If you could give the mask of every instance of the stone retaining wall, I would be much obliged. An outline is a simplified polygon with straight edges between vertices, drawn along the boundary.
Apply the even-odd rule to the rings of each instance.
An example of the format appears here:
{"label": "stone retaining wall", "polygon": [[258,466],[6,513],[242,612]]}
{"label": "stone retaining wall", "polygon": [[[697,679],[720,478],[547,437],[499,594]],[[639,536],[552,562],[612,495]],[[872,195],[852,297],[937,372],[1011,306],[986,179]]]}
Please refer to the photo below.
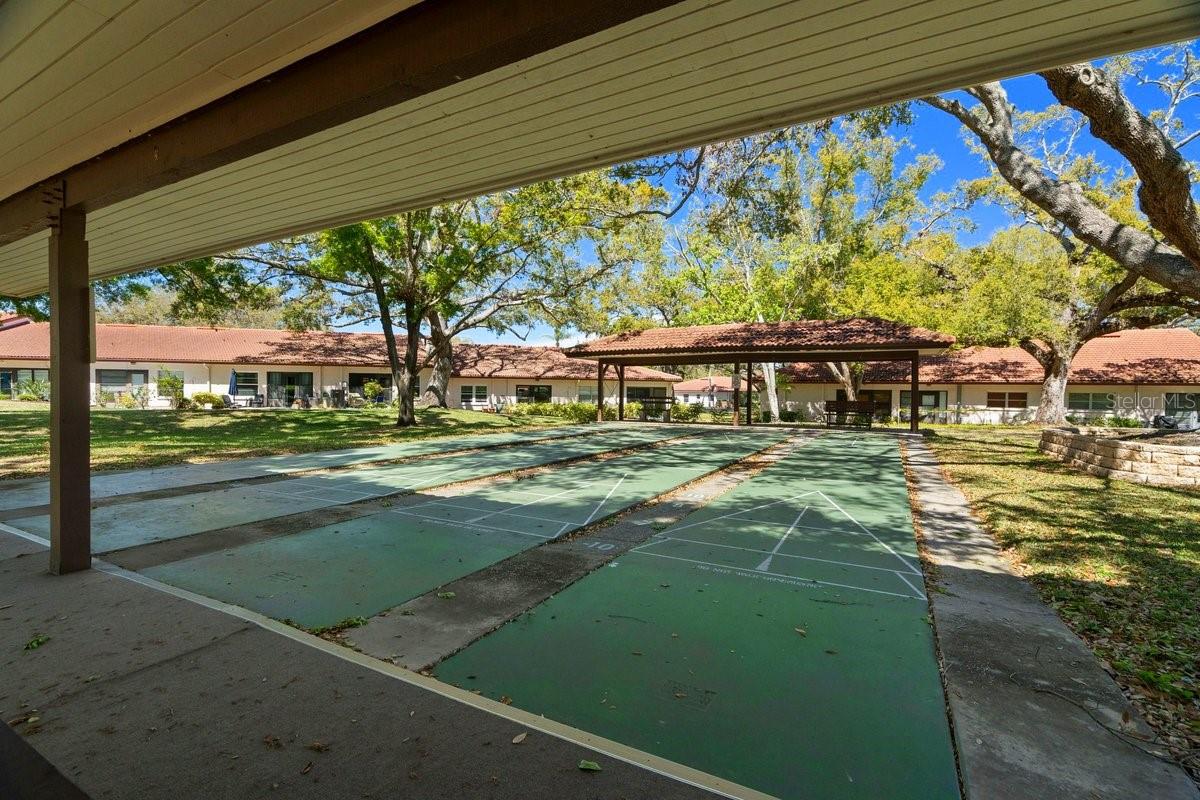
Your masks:
{"label": "stone retaining wall", "polygon": [[1087,429],[1061,428],[1043,430],[1038,449],[1094,475],[1115,478],[1138,483],[1175,487],[1194,487],[1200,485],[1200,447],[1160,444],[1147,441],[1134,441],[1091,433]]}

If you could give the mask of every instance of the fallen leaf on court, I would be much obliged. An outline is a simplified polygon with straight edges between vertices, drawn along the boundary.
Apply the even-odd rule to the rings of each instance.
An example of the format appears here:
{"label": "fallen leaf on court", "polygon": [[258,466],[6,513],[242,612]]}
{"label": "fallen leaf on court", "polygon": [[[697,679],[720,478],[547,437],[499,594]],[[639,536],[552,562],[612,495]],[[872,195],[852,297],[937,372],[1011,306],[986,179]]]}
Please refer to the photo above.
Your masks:
{"label": "fallen leaf on court", "polygon": [[282,741],[276,736],[268,734],[263,737],[263,744],[271,749],[281,749],[283,745]]}
{"label": "fallen leaf on court", "polygon": [[31,651],[37,649],[50,640],[50,636],[43,634],[36,634],[33,638],[26,643],[23,649],[26,651]]}
{"label": "fallen leaf on court", "polygon": [[675,692],[674,695],[675,697],[680,699],[685,698],[687,697],[687,693],[683,692]]}
{"label": "fallen leaf on court", "polygon": [[521,744],[526,739],[528,734],[525,732],[519,734],[512,739],[512,744]]}
{"label": "fallen leaf on court", "polygon": [[659,585],[662,588],[669,588],[671,584],[667,583],[663,583]]}
{"label": "fallen leaf on court", "polygon": [[596,762],[588,760],[581,760],[578,766],[579,770],[597,772],[602,770],[601,766]]}
{"label": "fallen leaf on court", "polygon": [[448,591],[444,592],[439,592],[437,596],[441,599],[452,599],[456,597],[456,593],[452,591]]}
{"label": "fallen leaf on court", "polygon": [[415,612],[411,609],[402,609],[398,612],[403,616],[410,616],[415,615]]}
{"label": "fallen leaf on court", "polygon": [[307,745],[307,748],[315,752],[327,752],[330,748],[328,745],[320,741],[313,741]]}
{"label": "fallen leaf on court", "polygon": [[311,770],[313,766],[313,762],[309,761],[306,765],[301,771],[301,774],[308,774]]}
{"label": "fallen leaf on court", "polygon": [[806,632],[805,628],[797,627],[794,629],[796,633],[803,637],[806,636]]}
{"label": "fallen leaf on court", "polygon": [[644,654],[640,651],[632,651],[632,655],[637,656],[641,656]]}
{"label": "fallen leaf on court", "polygon": [[502,703],[506,705],[511,705],[513,702],[512,698],[506,695],[502,695],[499,700]]}
{"label": "fallen leaf on court", "polygon": [[838,653],[839,652],[835,649],[829,649],[825,650],[826,655],[827,654],[834,655]]}

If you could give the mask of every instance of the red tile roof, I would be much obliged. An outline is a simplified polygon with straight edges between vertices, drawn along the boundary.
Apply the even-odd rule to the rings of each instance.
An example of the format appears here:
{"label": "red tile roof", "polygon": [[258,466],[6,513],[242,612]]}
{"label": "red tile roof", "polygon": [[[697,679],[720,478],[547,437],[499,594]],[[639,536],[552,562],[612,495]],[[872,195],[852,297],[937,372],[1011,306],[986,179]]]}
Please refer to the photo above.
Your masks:
{"label": "red tile roof", "polygon": [[[678,393],[682,392],[686,393],[707,392],[712,388],[718,391],[731,392],[733,383],[731,376],[721,375],[715,375],[710,377],[698,378],[679,382],[674,385],[674,392]],[[744,376],[740,379],[741,391],[746,391],[748,385]]]}
{"label": "red tile roof", "polygon": [[[1079,384],[1200,384],[1200,336],[1185,328],[1122,331],[1093,339],[1083,346],[1072,364],[1069,382]],[[1034,358],[1019,347],[970,347],[950,353],[922,358],[920,380],[923,384],[946,383],[984,384],[997,383],[1041,384],[1043,369]],[[910,372],[906,362],[876,362],[867,364],[865,383],[909,383]],[[799,383],[828,383],[834,380],[824,364],[792,364],[783,371],[787,380]]]}
{"label": "red tile roof", "polygon": [[643,354],[714,353],[770,351],[837,350],[846,348],[895,349],[945,348],[954,343],[954,337],[924,329],[875,318],[839,320],[816,320],[773,323],[741,323],[652,329],[609,336],[568,349],[567,353],[573,357],[592,357]]}
{"label": "red tile roof", "polygon": [[[299,332],[278,330],[111,324],[98,324],[97,329],[97,360],[160,363],[198,363],[339,366],[385,366],[389,363],[382,333]],[[559,349],[544,347],[458,344],[455,349],[455,376],[469,377],[595,379],[597,364],[569,359]],[[0,360],[49,360],[49,327],[47,323],[29,323],[0,330]],[[628,380],[674,381],[679,377],[657,370],[631,367],[625,372]]]}

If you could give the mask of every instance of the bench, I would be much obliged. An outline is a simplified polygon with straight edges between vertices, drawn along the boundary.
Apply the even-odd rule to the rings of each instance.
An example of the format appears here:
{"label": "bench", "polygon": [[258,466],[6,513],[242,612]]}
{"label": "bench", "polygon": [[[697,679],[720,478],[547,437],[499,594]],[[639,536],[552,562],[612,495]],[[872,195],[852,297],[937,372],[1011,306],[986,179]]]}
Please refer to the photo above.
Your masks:
{"label": "bench", "polygon": [[870,428],[876,410],[874,401],[868,400],[833,400],[824,402],[824,414],[826,426],[844,426]]}

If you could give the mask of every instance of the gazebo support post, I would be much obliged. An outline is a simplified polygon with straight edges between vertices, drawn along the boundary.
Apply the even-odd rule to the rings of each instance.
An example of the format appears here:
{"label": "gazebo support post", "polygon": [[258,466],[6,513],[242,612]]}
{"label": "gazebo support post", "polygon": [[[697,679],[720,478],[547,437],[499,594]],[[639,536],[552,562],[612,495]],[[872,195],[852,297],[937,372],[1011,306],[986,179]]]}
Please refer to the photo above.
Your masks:
{"label": "gazebo support post", "polygon": [[85,212],[76,207],[62,209],[58,225],[52,229],[49,246],[50,338],[50,573],[63,574],[87,569],[91,566],[90,483],[90,368],[93,337]]}
{"label": "gazebo support post", "polygon": [[625,365],[620,363],[617,367],[618,385],[618,398],[617,402],[618,414],[618,420],[622,422],[625,418]]}
{"label": "gazebo support post", "polygon": [[732,372],[732,426],[737,427],[740,425],[740,364],[734,361]]}
{"label": "gazebo support post", "polygon": [[754,418],[752,402],[753,394],[752,379],[754,363],[747,363],[746,376],[746,423],[748,426],[753,425]]}
{"label": "gazebo support post", "polygon": [[604,402],[604,378],[607,366],[607,363],[599,360],[597,368],[597,423],[603,422]]}
{"label": "gazebo support post", "polygon": [[914,433],[918,432],[919,428],[919,412],[920,408],[919,389],[919,374],[920,354],[917,352],[912,355],[911,364],[910,389],[910,431]]}

